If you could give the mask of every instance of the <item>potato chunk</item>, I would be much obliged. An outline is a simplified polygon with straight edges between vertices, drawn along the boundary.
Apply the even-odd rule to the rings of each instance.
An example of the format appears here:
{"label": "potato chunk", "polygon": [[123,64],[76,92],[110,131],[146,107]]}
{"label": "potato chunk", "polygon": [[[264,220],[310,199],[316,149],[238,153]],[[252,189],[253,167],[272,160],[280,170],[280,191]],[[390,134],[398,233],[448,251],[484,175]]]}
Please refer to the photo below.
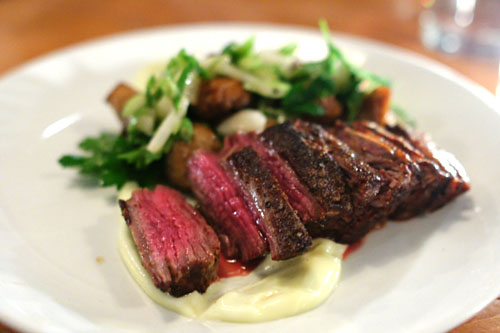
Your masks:
{"label": "potato chunk", "polygon": [[182,189],[190,189],[190,184],[187,175],[187,170],[186,165],[189,158],[193,152],[199,149],[203,149],[209,151],[217,151],[221,148],[221,144],[214,132],[211,129],[204,125],[199,123],[193,123],[193,135],[192,140],[188,142],[184,141],[179,141],[175,142],[166,160],[166,174],[170,183]]}

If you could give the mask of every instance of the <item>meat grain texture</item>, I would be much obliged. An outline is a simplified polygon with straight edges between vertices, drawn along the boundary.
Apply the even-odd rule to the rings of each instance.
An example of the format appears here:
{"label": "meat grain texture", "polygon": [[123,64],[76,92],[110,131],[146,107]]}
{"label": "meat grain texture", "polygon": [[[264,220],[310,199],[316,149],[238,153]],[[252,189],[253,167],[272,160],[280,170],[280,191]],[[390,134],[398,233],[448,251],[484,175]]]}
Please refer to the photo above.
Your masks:
{"label": "meat grain texture", "polygon": [[145,269],[149,272],[156,287],[177,297],[195,291],[204,292],[217,277],[217,272],[220,248],[220,243],[214,231],[197,211],[188,205],[180,193],[167,187],[159,185],[153,191],[146,189],[135,190],[129,200],[119,202],[124,217],[128,225]]}
{"label": "meat grain texture", "polygon": [[199,200],[201,209],[217,233],[221,242],[223,252],[227,258],[238,259],[244,262],[248,262],[261,257],[268,253],[268,246],[257,225],[253,215],[248,209],[244,199],[239,192],[238,187],[230,173],[220,165],[220,156],[215,154],[197,150],[188,163],[189,177],[194,193]]}

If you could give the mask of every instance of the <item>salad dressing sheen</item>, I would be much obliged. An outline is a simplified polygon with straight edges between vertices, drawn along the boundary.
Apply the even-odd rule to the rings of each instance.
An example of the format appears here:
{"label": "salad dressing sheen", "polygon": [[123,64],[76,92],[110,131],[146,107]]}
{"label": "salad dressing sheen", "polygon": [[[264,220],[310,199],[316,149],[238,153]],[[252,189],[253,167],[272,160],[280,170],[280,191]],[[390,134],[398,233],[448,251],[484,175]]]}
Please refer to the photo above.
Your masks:
{"label": "salad dressing sheen", "polygon": [[[268,256],[248,275],[221,279],[211,285],[204,294],[193,292],[177,299],[161,291],[155,287],[149,275],[142,265],[133,240],[125,221],[121,218],[118,241],[120,253],[127,268],[134,279],[148,296],[160,305],[170,310],[191,318],[208,319],[235,322],[256,322],[277,319],[305,312],[318,306],[328,298],[335,288],[340,276],[342,256],[345,250],[346,246],[324,239],[316,239],[308,252],[295,258],[284,261],[274,261]],[[119,199],[127,200],[137,185],[128,182],[119,193]]]}

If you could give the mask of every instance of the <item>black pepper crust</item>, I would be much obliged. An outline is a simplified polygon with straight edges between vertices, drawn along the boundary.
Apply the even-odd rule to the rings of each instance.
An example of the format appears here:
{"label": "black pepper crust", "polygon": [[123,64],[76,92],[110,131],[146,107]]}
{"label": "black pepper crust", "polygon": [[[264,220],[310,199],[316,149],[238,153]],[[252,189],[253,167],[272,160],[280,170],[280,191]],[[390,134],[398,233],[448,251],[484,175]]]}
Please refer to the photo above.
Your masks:
{"label": "black pepper crust", "polygon": [[292,258],[306,251],[312,245],[312,240],[302,222],[288,202],[286,195],[281,189],[278,183],[269,170],[265,168],[258,155],[252,148],[247,147],[229,156],[227,161],[238,179],[243,194],[251,204],[255,215],[259,216],[259,222],[269,244],[273,260],[282,260]]}
{"label": "black pepper crust", "polygon": [[346,182],[345,173],[335,161],[324,151],[311,144],[303,134],[291,123],[287,122],[267,129],[261,135],[263,142],[279,153],[282,158],[287,161],[301,182],[306,186],[322,208],[322,214],[314,220],[307,223],[306,228],[312,237],[327,237],[343,243],[352,243],[362,237],[366,232],[358,233],[351,223],[354,211],[352,194]]}
{"label": "black pepper crust", "polygon": [[125,220],[127,225],[129,226],[132,222],[130,215],[130,213],[128,210],[127,206],[126,201],[120,199],[118,202],[122,212],[122,214]]}
{"label": "black pepper crust", "polygon": [[299,178],[299,180],[309,188],[311,193],[318,201],[324,209],[324,215],[331,217],[339,216],[341,218],[352,213],[352,208],[350,195],[347,190],[342,170],[323,152],[314,149],[305,141],[300,132],[293,128],[292,123],[286,123],[271,127],[262,133],[262,137],[265,143],[274,149],[288,162]]}

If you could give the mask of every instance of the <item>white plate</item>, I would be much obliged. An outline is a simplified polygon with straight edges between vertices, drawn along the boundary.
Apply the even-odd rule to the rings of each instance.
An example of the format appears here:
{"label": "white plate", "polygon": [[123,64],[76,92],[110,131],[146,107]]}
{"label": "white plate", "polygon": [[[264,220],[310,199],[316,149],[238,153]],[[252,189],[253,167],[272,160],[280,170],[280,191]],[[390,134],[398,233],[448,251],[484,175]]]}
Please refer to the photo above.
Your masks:
{"label": "white plate", "polygon": [[[395,100],[417,118],[420,128],[432,134],[436,142],[456,155],[465,166],[472,180],[472,190],[437,212],[405,223],[391,223],[368,237],[363,247],[346,260],[339,288],[327,302],[313,311],[294,317],[268,323],[245,325],[190,320],[163,309],[146,297],[128,274],[119,256],[116,242],[117,220],[114,190],[99,188],[79,178],[74,170],[64,170],[56,163],[59,155],[76,151],[76,145],[83,137],[107,130],[119,130],[114,114],[104,103],[105,96],[118,81],[132,79],[134,72],[144,64],[172,55],[182,47],[199,54],[216,51],[231,40],[243,40],[252,34],[256,35],[258,48],[271,48],[296,40],[301,46],[300,55],[321,57],[326,50],[318,31],[274,26],[232,24],[228,25],[200,25],[157,29],[127,34],[81,45],[51,54],[15,70],[0,80],[0,296],[0,320],[26,331],[153,331],[181,329],[185,331],[296,331],[317,330],[374,332],[403,331],[407,332],[444,331],[462,322],[486,305],[500,293],[500,227],[498,202],[500,183],[498,173],[500,116],[495,112],[493,96],[464,78],[436,63],[399,49],[346,36],[336,36],[336,42],[366,61],[366,67],[393,80]],[[97,256],[105,258],[103,263],[96,263]]]}

